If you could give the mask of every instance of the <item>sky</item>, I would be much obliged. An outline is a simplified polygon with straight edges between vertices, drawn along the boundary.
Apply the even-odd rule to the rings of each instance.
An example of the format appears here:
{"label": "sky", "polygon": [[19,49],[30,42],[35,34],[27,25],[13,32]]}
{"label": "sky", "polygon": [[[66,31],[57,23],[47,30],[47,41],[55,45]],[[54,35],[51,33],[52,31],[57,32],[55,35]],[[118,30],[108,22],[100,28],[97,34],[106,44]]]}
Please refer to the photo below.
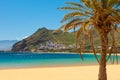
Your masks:
{"label": "sky", "polygon": [[67,11],[59,10],[57,8],[65,6],[64,2],[75,1],[73,2],[77,2],[80,0],[0,0],[0,40],[20,40],[24,38],[33,34],[36,30],[40,28],[45,27],[49,29],[56,29],[62,25],[60,22],[66,12]]}

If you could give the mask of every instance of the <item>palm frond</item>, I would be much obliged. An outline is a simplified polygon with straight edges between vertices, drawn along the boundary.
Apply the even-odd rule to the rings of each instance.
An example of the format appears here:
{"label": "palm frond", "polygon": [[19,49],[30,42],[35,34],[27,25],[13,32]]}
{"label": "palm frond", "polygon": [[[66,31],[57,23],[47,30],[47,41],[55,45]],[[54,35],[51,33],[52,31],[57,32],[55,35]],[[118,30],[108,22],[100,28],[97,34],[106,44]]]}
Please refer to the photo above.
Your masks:
{"label": "palm frond", "polygon": [[67,7],[62,7],[57,9],[64,10],[75,10],[73,11],[77,10],[80,10],[80,8],[69,6]]}
{"label": "palm frond", "polygon": [[82,34],[83,30],[83,29],[82,25],[77,32],[76,35],[76,40],[75,38],[76,42],[76,46],[78,46],[79,39],[81,34]]}
{"label": "palm frond", "polygon": [[96,59],[98,62],[99,64],[100,62],[96,54],[97,54],[95,48],[94,49],[93,37],[92,29],[89,30],[89,35],[90,39],[89,37],[90,41],[94,55]]}
{"label": "palm frond", "polygon": [[87,22],[82,22],[80,25],[80,27],[78,31],[77,30],[76,39],[76,43],[80,42],[79,41],[79,40],[81,33],[84,33],[82,32],[86,33],[87,33],[87,32],[86,28],[89,27],[89,21],[85,21]]}
{"label": "palm frond", "polygon": [[73,2],[67,2],[64,4],[68,4],[74,6],[81,8],[83,8],[83,6],[81,4]]}
{"label": "palm frond", "polygon": [[74,17],[85,16],[85,14],[78,12],[73,12],[69,13],[65,15],[64,16],[64,17],[61,22],[64,22],[72,18],[72,19],[76,18]]}
{"label": "palm frond", "polygon": [[115,47],[115,38],[113,30],[110,32],[110,34],[112,38],[112,45],[110,51],[109,49],[109,54],[107,60],[107,62],[110,58],[113,51]]}
{"label": "palm frond", "polygon": [[[86,34],[82,34],[84,35],[82,37],[79,45],[80,49],[79,54],[82,60],[83,60],[82,54],[84,51],[84,46],[86,38]],[[77,42],[77,44],[78,44],[78,43]]]}
{"label": "palm frond", "polygon": [[71,29],[74,29],[78,26],[75,26],[79,24],[77,23],[81,24],[83,22],[79,22],[82,21],[78,18],[75,18],[77,19],[72,20],[66,24],[64,26],[64,32],[65,32]]}
{"label": "palm frond", "polygon": [[115,8],[119,6],[120,2],[119,0],[108,0],[108,7],[111,8],[115,7]]}
{"label": "palm frond", "polygon": [[[76,46],[78,46],[80,42],[82,44],[84,43],[79,39],[81,38],[81,34],[84,34],[90,31],[90,27],[91,27],[95,30],[98,31],[99,35],[102,36],[101,34],[103,33],[107,33],[107,34],[111,33],[112,42],[111,49],[108,51],[108,45],[109,44],[105,43],[106,47],[106,50],[109,52],[109,56],[108,59],[112,59],[110,58],[112,53],[112,52],[116,50],[115,47],[116,47],[114,37],[114,32],[111,31],[113,30],[117,31],[117,27],[119,26],[120,22],[120,0],[80,0],[80,3],[70,2],[68,2],[64,3],[70,5],[67,7],[62,7],[58,9],[65,10],[69,10],[73,11],[65,15],[64,16],[64,17],[61,22],[66,22],[65,25],[63,25],[60,29],[64,30],[64,32],[68,31],[69,30],[77,28],[76,35]],[[99,59],[97,58],[96,51],[94,47],[92,32],[91,31],[89,35],[91,46],[93,50],[95,57],[99,63]],[[115,53],[116,59],[117,61],[117,53]],[[80,51],[82,51],[81,48]],[[82,47],[81,44],[80,46]],[[113,61],[114,63],[114,58]],[[107,52],[106,53],[107,55]]]}
{"label": "palm frond", "polygon": [[60,30],[64,29],[65,25],[62,26],[56,30],[55,30],[51,33],[55,33],[59,31]]}

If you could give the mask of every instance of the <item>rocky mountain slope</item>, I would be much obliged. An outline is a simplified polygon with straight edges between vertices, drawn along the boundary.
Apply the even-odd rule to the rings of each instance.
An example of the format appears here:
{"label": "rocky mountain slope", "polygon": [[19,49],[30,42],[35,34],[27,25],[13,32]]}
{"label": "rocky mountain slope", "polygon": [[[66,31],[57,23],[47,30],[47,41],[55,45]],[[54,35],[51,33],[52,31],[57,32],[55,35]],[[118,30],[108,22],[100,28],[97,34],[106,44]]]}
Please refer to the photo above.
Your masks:
{"label": "rocky mountain slope", "polygon": [[[63,32],[61,31],[55,32],[57,33],[53,33],[53,30],[49,30],[45,28],[40,28],[42,29],[39,29],[32,35],[27,38],[22,40],[23,41],[20,41],[13,45],[12,51],[31,51],[35,52],[42,51],[59,50],[63,50],[67,49],[69,50],[75,48],[75,33],[69,32],[67,32],[63,34]],[[95,48],[99,47],[100,45],[100,39],[96,32],[94,32],[94,40]],[[120,32],[117,32],[115,33],[116,39],[116,44],[119,45],[120,45]],[[89,43],[89,39],[87,38],[86,37],[85,44],[85,49],[90,50],[91,48]],[[110,39],[109,43],[111,44],[111,37],[109,37],[109,41]],[[120,31],[120,29],[118,30]]]}
{"label": "rocky mountain slope", "polygon": [[53,33],[53,30],[49,30],[45,28],[40,28],[42,29],[39,29],[32,35],[27,38],[22,40],[23,41],[18,42],[15,44],[14,45],[12,49],[12,51],[27,51],[38,50],[42,45],[43,47],[43,48],[47,46],[50,46],[53,47],[51,46],[55,47],[55,45],[59,47],[59,46],[64,47],[69,45],[73,45],[74,43],[74,34],[70,33],[67,32],[63,34],[63,32],[61,31],[59,31],[55,33]]}

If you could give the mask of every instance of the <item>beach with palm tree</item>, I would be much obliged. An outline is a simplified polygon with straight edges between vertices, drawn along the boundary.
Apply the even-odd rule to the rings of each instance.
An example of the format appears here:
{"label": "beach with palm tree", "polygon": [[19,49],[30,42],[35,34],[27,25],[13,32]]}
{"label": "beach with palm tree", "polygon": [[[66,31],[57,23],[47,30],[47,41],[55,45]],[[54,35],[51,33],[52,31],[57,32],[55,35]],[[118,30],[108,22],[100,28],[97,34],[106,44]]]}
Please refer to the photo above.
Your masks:
{"label": "beach with palm tree", "polygon": [[[65,2],[65,6],[61,7],[58,6],[62,4],[58,4],[56,3],[61,3],[61,1],[54,1],[52,2],[56,2],[50,6],[45,6],[44,4],[49,2],[44,0],[43,0],[43,4],[41,1],[34,1],[34,4],[31,0],[29,1],[21,2],[22,0],[20,2],[9,2],[8,3],[3,1],[2,3],[7,4],[0,9],[4,12],[3,13],[4,18],[1,18],[1,23],[3,20],[3,24],[7,24],[7,20],[10,24],[12,20],[15,25],[2,25],[2,26],[7,28],[8,32],[7,36],[11,36],[10,38],[6,38],[4,34],[2,38],[8,39],[13,39],[12,33],[15,37],[17,33],[20,35],[26,33],[27,32],[26,30],[30,31],[29,30],[33,29],[35,24],[37,25],[36,20],[39,24],[43,26],[42,23],[48,25],[48,21],[50,26],[55,26],[55,24],[50,24],[53,23],[49,21],[52,21],[58,24],[54,21],[59,21],[58,18],[58,12],[63,12],[59,10],[61,10],[66,11],[61,21],[62,24],[56,25],[60,28],[56,27],[55,30],[50,33],[47,29],[43,28],[40,34],[45,34],[43,35],[47,37],[42,41],[43,36],[39,38],[37,33],[34,40],[33,37],[31,37],[25,38],[21,41],[14,44],[18,44],[18,46],[14,45],[15,49],[14,50],[13,48],[11,52],[5,52],[1,51],[0,56],[0,79],[3,80],[120,80],[120,70],[119,59],[120,55],[118,55],[117,46],[119,46],[116,41],[116,37],[115,32],[116,34],[119,30],[120,22],[120,0],[78,0],[78,2]],[[52,42],[49,38],[48,34],[56,34],[59,30],[62,33],[63,30],[63,36],[66,32],[72,32],[73,37],[75,37],[75,47],[74,47],[78,54],[74,53],[75,54],[67,53],[69,54],[62,53],[64,54],[50,53],[46,53],[42,52],[34,53],[37,49],[41,50],[48,49],[48,46],[52,46],[53,48],[51,49],[55,49],[53,45],[57,46],[57,48],[59,48],[61,44],[57,45]],[[91,53],[85,53],[84,55],[86,41],[89,42],[89,43],[93,54],[91,58]],[[97,36],[98,36],[97,40],[99,41],[100,45],[96,47],[95,48],[94,31]],[[10,13],[11,12],[12,17],[10,17],[10,20],[4,14]],[[57,11],[54,11],[54,7],[55,4],[58,8],[59,7]],[[21,29],[21,33],[17,32],[13,33],[11,32],[17,31],[17,29]],[[87,63],[92,62],[94,62],[94,60],[98,63],[88,64]],[[44,41],[49,41],[45,43],[43,44],[39,44]],[[83,64],[86,58],[87,60],[85,65],[83,65]],[[47,22],[42,22],[46,17]],[[47,14],[46,15],[42,15],[42,11],[43,12],[45,12],[43,14]],[[17,23],[18,19],[20,19],[19,23]],[[25,25],[26,23],[30,24],[32,25]],[[24,27],[26,26],[32,26],[31,28],[29,27]],[[16,27],[17,24],[19,24],[19,25],[16,29]],[[25,14],[18,14],[22,12]],[[50,29],[55,27],[49,27],[49,29]],[[99,52],[97,52],[98,47],[99,48]],[[13,6],[10,4],[14,3],[14,5]],[[39,17],[41,13],[42,17]],[[29,17],[32,16],[29,20],[28,16]],[[12,26],[9,29],[8,26]],[[8,7],[12,6],[11,9]],[[22,10],[20,11],[15,11],[17,10]],[[36,18],[37,15],[39,19]],[[23,28],[19,28],[22,26],[23,26]],[[28,51],[26,50],[30,51],[32,52],[26,52]],[[55,15],[54,19],[52,16],[54,16]],[[25,24],[23,25],[25,26],[21,25],[20,24]],[[42,5],[41,7],[38,5]],[[22,6],[20,5],[24,5],[24,7]],[[53,39],[53,35],[51,36]],[[71,40],[71,36],[69,36],[70,38]],[[65,37],[65,39],[67,38],[69,37]],[[55,40],[59,42],[57,39]],[[30,45],[30,49],[28,48]],[[6,12],[3,11],[6,10]],[[6,20],[3,19],[6,18]],[[8,35],[10,33],[12,34]],[[63,44],[62,47],[64,47]],[[51,7],[50,9],[48,8]],[[15,13],[14,15],[12,14]],[[5,32],[4,30],[3,33]],[[68,38],[67,41],[68,43]]]}
{"label": "beach with palm tree", "polygon": [[[64,10],[70,11],[70,12],[64,15],[64,16],[61,22],[64,22],[64,25],[59,28],[58,30],[60,29],[64,31],[64,32],[68,31],[72,29],[75,31],[76,31],[76,46],[79,47],[79,52],[82,58],[81,52],[83,51],[83,45],[85,44],[86,36],[89,38],[91,46],[92,46],[93,54],[94,52],[95,57],[99,64],[99,69],[98,80],[107,80],[107,73],[106,68],[107,60],[111,58],[111,54],[112,54],[116,55],[116,62],[118,63],[117,53],[116,52],[115,36],[115,32],[119,31],[117,29],[119,26],[120,22],[119,17],[120,19],[120,13],[119,9],[120,5],[120,1],[118,0],[84,0],[80,0],[80,3],[70,2],[68,2],[64,3],[69,5],[64,7],[59,8],[57,9]],[[96,51],[94,47],[94,42],[93,31],[97,31],[101,42],[101,46],[100,59],[98,59],[96,55]],[[110,35],[112,39],[112,44],[113,45],[109,45],[110,41],[109,43],[108,35]],[[108,46],[111,46],[111,48],[110,50]],[[107,54],[109,55],[107,59]],[[83,37],[81,36],[82,34],[83,36]]]}

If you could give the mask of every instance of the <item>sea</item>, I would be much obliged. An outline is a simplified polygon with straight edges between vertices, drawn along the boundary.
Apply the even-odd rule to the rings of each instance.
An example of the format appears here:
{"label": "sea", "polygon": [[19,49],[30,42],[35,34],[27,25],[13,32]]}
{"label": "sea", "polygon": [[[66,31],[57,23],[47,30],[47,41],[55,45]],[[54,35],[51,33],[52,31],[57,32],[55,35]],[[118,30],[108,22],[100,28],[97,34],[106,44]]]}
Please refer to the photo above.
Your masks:
{"label": "sea", "polygon": [[[4,68],[2,69],[7,68],[17,68],[32,67],[45,67],[60,66],[66,66],[81,65],[97,65],[98,63],[95,58],[93,54],[87,54],[89,53],[83,54],[82,55],[83,59],[81,59],[80,55],[76,53],[43,53],[45,52],[41,53],[43,52],[39,53],[25,52],[0,52],[0,67],[1,69]],[[120,61],[120,56],[118,56],[118,60]],[[98,53],[97,57],[100,58],[100,56]]]}

